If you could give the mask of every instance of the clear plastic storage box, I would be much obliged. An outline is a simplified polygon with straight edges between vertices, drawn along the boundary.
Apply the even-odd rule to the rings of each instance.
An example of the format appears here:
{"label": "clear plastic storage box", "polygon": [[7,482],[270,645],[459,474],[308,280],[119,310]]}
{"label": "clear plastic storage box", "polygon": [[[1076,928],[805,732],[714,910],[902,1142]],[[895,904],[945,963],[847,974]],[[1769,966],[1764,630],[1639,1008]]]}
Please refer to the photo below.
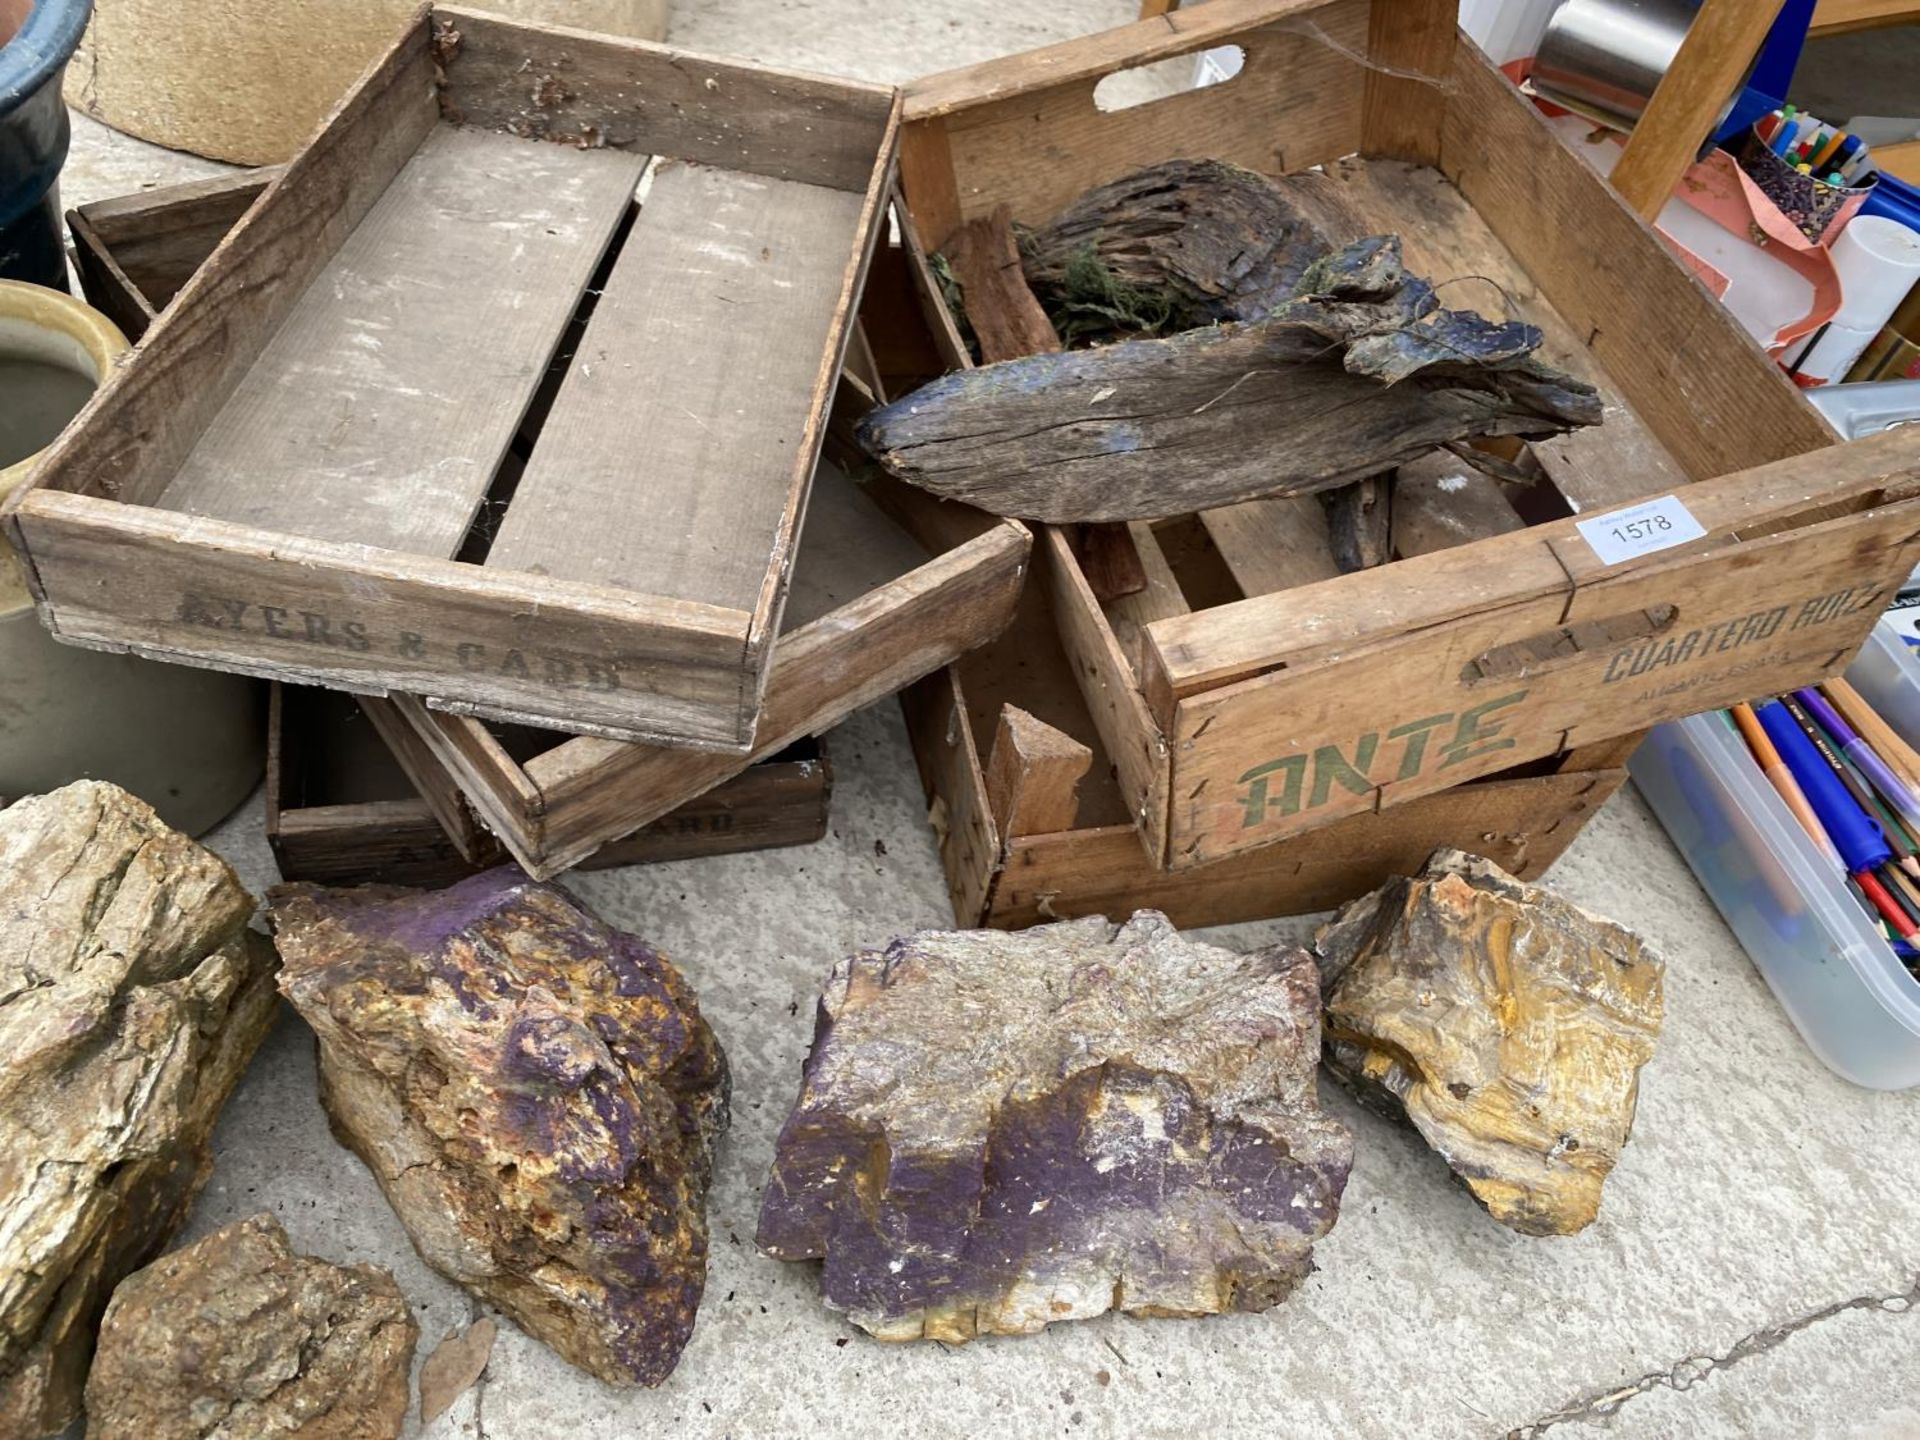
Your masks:
{"label": "clear plastic storage box", "polygon": [[[1920,989],[1833,866],[1820,855],[1753,761],[1740,735],[1719,711],[1656,727],[1629,764],[1634,780],[1810,1047],[1836,1072],[1862,1086],[1895,1090],[1920,1085]],[[1908,738],[1920,737],[1920,665],[1885,623],[1876,626],[1846,677],[1895,729]]]}

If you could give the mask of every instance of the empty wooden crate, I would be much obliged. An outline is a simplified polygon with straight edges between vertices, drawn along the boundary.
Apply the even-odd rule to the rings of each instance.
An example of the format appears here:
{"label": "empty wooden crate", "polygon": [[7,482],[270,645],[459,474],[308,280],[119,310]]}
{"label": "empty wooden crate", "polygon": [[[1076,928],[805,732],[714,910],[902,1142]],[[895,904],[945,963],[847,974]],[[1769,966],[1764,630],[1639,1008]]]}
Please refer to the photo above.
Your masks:
{"label": "empty wooden crate", "polygon": [[[797,560],[796,578],[752,756],[684,751],[510,726],[437,711],[404,696],[361,699],[446,828],[440,848],[478,863],[505,847],[528,871],[543,877],[614,851],[634,828],[684,813],[756,758],[779,753],[999,634],[1011,617],[1025,574],[1030,539],[1025,528],[883,484],[875,488],[891,519],[841,475],[830,471],[813,495]],[[96,202],[69,215],[86,296],[136,337],[144,332],[271,178],[271,172],[255,172]],[[849,363],[865,380],[847,377],[840,415],[856,415],[889,373],[926,374],[942,365],[904,249],[885,245],[877,251],[864,302],[887,313],[914,311],[914,324],[887,322],[885,352],[877,359],[856,326]],[[365,820],[334,805],[285,823],[284,864],[296,842],[318,861],[336,864],[339,837]],[[410,827],[428,812],[416,801],[403,820]]]}
{"label": "empty wooden crate", "polygon": [[[1716,301],[1583,162],[1563,148],[1529,102],[1457,32],[1451,0],[1218,0],[1101,35],[924,80],[909,87],[902,183],[920,246],[937,253],[963,223],[1007,206],[1016,222],[1042,223],[1088,189],[1165,159],[1215,158],[1273,174],[1307,170],[1373,231],[1401,236],[1409,269],[1445,287],[1446,303],[1538,325],[1545,357],[1597,386],[1605,423],[1534,447],[1515,462],[1540,474],[1519,514],[1464,466],[1429,479],[1428,512],[1462,522],[1408,536],[1393,564],[1337,575],[1314,499],[1263,501],[1132,528],[1149,588],[1103,603],[1061,533],[1044,530],[1035,544],[1062,642],[1098,740],[1151,869],[1208,873],[1207,866],[1523,765],[1612,770],[1615,742],[1661,720],[1804,683],[1841,668],[1920,551],[1920,437],[1892,435],[1843,445]],[[1103,109],[1093,92],[1107,76],[1154,61],[1182,64],[1213,47],[1238,47],[1245,62],[1234,79],[1125,108]],[[1620,557],[1608,532],[1634,533],[1634,505],[1665,496],[1663,542]],[[1477,486],[1505,513],[1470,521],[1464,502]],[[1254,374],[1235,400],[1258,401]]]}
{"label": "empty wooden crate", "polygon": [[424,11],[197,273],[13,505],[7,520],[48,626],[64,640],[375,694],[409,692],[437,707],[615,737],[750,752],[800,519],[893,162],[898,110],[894,93],[436,6]]}
{"label": "empty wooden crate", "polygon": [[[378,883],[431,887],[449,884],[510,858],[478,822],[455,787],[431,772],[422,786],[417,765],[402,763],[407,739],[381,711],[387,703],[306,687],[275,685],[270,710],[265,830],[283,879],[334,885]],[[833,773],[824,742],[806,739],[756,765],[586,859],[584,869],[641,864],[813,843],[826,833]]]}

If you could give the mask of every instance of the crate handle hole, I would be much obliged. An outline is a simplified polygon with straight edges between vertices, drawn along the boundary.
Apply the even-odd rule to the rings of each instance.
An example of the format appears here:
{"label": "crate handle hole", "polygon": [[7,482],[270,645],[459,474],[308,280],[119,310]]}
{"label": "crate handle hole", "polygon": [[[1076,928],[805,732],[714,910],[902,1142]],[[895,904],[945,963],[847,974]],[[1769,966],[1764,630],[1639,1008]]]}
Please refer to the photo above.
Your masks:
{"label": "crate handle hole", "polygon": [[1227,45],[1207,50],[1198,55],[1187,54],[1120,70],[1103,77],[1093,89],[1094,106],[1103,113],[1114,113],[1163,100],[1209,86],[1228,83],[1241,74],[1247,58],[1243,46]]}
{"label": "crate handle hole", "polygon": [[1677,607],[1665,603],[1600,620],[1559,627],[1488,650],[1465,665],[1460,672],[1461,683],[1472,685],[1536,675],[1598,656],[1610,656],[1625,671],[1637,664],[1643,669],[1662,663],[1656,638],[1673,628],[1678,618]]}

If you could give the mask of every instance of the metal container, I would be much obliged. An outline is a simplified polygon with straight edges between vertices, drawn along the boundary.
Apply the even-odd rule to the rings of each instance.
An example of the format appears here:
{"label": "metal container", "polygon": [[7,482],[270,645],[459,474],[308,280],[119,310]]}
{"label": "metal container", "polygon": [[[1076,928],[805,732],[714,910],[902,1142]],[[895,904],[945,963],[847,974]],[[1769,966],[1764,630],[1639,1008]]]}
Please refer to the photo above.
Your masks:
{"label": "metal container", "polygon": [[60,231],[57,180],[67,154],[70,128],[61,92],[62,75],[89,19],[92,0],[0,0],[0,277],[67,289],[66,259]]}
{"label": "metal container", "polygon": [[[1564,0],[1547,24],[1530,77],[1533,88],[1546,100],[1618,130],[1632,131],[1672,63],[1700,6],[1700,0]],[[1718,118],[1723,118],[1745,85],[1744,80],[1732,90]]]}
{"label": "metal container", "polygon": [[[170,825],[196,835],[210,828],[248,796],[264,772],[264,687],[245,678],[60,645],[41,627],[14,553],[0,538],[0,801],[49,790],[79,778],[108,779],[149,802]],[[85,400],[128,346],[108,318],[65,293],[0,279],[0,372],[28,364],[84,376],[68,403]],[[49,388],[35,391],[18,368],[0,375],[0,440],[17,432],[5,407],[52,404]],[[0,452],[0,502],[22,483],[39,456]],[[71,416],[35,412],[52,430]]]}

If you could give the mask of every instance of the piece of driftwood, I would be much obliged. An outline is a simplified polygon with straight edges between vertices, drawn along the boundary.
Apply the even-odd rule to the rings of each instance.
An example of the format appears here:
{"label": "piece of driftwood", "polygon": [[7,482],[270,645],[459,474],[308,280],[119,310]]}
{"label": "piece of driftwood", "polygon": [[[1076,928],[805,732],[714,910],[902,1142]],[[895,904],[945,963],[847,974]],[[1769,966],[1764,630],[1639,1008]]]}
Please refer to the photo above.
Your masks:
{"label": "piece of driftwood", "polygon": [[1392,473],[1365,478],[1318,494],[1328,516],[1330,548],[1339,573],[1349,573],[1386,563],[1391,557],[1391,509],[1395,483]]}
{"label": "piece of driftwood", "polygon": [[1041,355],[950,374],[867,416],[857,431],[861,444],[891,472],[933,493],[1000,514],[1060,524],[1164,517],[1267,495],[1308,493],[1374,475],[1452,440],[1497,434],[1546,435],[1600,422],[1601,405],[1595,389],[1531,357],[1542,336],[1534,326],[1441,309],[1428,282],[1404,271],[1398,236],[1377,234],[1322,257],[1302,279],[1298,295],[1262,320],[1054,355]]}
{"label": "piece of driftwood", "polygon": [[1143,335],[1167,334],[1224,321],[1256,320],[1287,301],[1311,264],[1334,245],[1359,237],[1358,225],[1328,226],[1302,202],[1316,177],[1291,177],[1277,182],[1243,167],[1218,161],[1181,159],[1154,165],[1087,192],[1047,223],[1020,232],[1020,255],[1026,277],[1062,336],[1072,343],[1100,343]]}
{"label": "piece of driftwood", "polygon": [[1010,208],[1002,205],[989,216],[970,221],[958,231],[943,252],[952,275],[961,287],[961,303],[978,343],[982,360],[989,363],[1062,349],[1060,336],[1023,276],[1021,258],[1013,232]]}

